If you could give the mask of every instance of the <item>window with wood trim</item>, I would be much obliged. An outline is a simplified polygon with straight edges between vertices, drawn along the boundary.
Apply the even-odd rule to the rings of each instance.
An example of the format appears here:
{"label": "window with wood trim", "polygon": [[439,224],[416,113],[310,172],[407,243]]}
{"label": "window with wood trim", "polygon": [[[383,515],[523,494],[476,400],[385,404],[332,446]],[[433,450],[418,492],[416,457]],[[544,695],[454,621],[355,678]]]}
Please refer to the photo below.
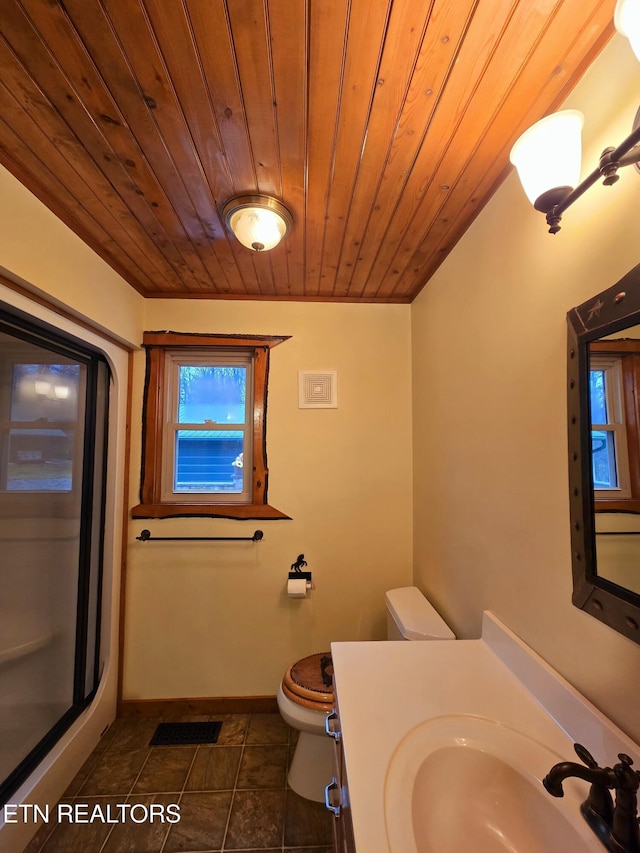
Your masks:
{"label": "window with wood trim", "polygon": [[266,411],[270,348],[288,338],[275,336],[213,335],[167,332],[146,332],[143,337],[147,363],[144,397],[141,502],[131,511],[134,518],[154,518],[188,516],[207,516],[243,519],[281,519],[289,517],[267,503],[268,472],[266,450]]}
{"label": "window with wood trim", "polygon": [[589,361],[592,465],[595,511],[640,512],[640,339],[611,339],[592,342],[589,346],[590,354]]}

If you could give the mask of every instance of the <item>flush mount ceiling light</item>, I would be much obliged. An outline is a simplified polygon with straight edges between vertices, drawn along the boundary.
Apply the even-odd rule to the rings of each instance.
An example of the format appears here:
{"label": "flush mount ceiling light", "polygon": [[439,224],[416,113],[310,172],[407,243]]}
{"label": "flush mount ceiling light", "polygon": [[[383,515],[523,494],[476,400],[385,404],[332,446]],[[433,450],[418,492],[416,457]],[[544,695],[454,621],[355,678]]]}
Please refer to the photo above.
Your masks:
{"label": "flush mount ceiling light", "polygon": [[[535,208],[545,214],[550,234],[559,232],[562,213],[602,177],[605,185],[612,185],[619,179],[618,168],[640,163],[640,109],[636,117],[631,134],[616,148],[609,147],[602,152],[598,167],[579,184],[581,161],[581,132],[585,117],[577,110],[566,110],[545,117],[527,130],[517,141],[511,150],[510,159],[516,169],[526,194]],[[614,23],[617,30],[629,40],[636,56],[640,59],[640,0],[618,0],[614,15]]]}
{"label": "flush mount ceiling light", "polygon": [[258,252],[274,249],[288,232],[293,222],[293,217],[286,207],[276,199],[261,195],[247,195],[230,198],[223,207],[223,215],[226,224],[241,244],[248,248]]}

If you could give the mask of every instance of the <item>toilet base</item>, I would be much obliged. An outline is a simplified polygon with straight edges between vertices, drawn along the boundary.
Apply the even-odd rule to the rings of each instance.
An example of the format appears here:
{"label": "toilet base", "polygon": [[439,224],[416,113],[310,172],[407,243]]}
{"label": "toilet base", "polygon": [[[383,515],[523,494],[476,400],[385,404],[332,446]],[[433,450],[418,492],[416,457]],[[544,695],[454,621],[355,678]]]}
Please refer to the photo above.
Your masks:
{"label": "toilet base", "polygon": [[288,783],[293,791],[304,798],[318,802],[325,802],[324,789],[331,781],[336,772],[334,762],[333,743],[324,731],[320,734],[312,734],[301,730],[288,775]]}

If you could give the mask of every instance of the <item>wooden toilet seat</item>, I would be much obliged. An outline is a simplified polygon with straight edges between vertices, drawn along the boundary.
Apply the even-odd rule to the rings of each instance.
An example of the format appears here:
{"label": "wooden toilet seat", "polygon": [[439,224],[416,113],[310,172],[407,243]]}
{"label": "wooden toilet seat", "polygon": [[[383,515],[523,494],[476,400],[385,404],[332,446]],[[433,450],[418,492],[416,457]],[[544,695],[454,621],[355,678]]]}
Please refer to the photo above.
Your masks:
{"label": "wooden toilet seat", "polygon": [[284,695],[297,704],[310,709],[325,712],[333,710],[333,667],[330,652],[326,652],[308,656],[297,661],[288,668],[283,678],[282,687]]}

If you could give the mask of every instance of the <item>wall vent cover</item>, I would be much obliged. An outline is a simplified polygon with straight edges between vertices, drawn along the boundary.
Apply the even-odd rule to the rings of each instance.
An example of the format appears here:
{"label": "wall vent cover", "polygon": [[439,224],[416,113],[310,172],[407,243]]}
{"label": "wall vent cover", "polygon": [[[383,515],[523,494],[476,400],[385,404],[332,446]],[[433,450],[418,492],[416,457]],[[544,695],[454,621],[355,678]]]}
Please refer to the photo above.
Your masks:
{"label": "wall vent cover", "polygon": [[337,408],[337,371],[299,371],[299,408]]}

